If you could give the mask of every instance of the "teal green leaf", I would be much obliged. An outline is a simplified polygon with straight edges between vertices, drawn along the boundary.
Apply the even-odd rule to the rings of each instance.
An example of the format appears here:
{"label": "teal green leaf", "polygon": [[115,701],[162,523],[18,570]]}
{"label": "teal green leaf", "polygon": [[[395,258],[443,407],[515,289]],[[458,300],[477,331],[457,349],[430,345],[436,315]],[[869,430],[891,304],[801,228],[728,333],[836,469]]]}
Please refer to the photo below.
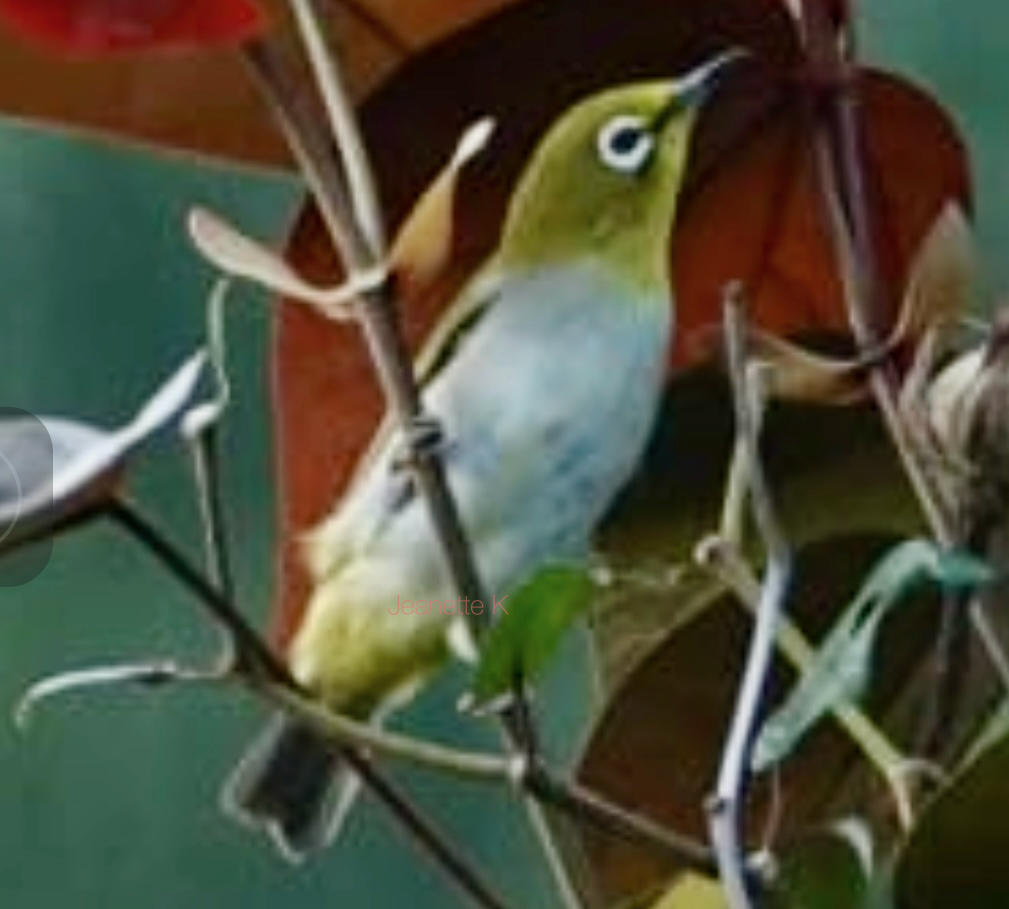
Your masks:
{"label": "teal green leaf", "polygon": [[548,663],[564,633],[589,604],[594,587],[584,568],[567,565],[553,565],[543,569],[518,591],[508,596],[502,604],[502,612],[485,638],[471,693],[471,704],[478,706],[509,692],[515,678],[530,680]]}
{"label": "teal green leaf", "polygon": [[869,679],[873,652],[881,623],[912,589],[924,583],[933,583],[948,591],[973,589],[992,580],[992,571],[984,562],[964,552],[946,550],[929,541],[914,539],[901,543],[888,552],[876,566],[819,648],[817,655],[785,702],[766,722],[757,740],[752,763],[757,772],[764,770],[785,758],[809,730],[827,713],[841,704],[858,698],[864,691]]}

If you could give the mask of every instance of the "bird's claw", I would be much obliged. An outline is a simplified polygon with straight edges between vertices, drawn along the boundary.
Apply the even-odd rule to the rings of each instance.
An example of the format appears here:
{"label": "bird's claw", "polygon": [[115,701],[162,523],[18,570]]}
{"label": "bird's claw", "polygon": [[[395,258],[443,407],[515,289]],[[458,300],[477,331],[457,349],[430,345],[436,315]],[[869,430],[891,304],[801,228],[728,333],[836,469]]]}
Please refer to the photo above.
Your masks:
{"label": "bird's claw", "polygon": [[401,470],[415,466],[419,462],[434,455],[443,455],[446,449],[445,434],[440,422],[434,418],[424,414],[413,418],[402,431],[402,438],[392,461],[394,470]]}

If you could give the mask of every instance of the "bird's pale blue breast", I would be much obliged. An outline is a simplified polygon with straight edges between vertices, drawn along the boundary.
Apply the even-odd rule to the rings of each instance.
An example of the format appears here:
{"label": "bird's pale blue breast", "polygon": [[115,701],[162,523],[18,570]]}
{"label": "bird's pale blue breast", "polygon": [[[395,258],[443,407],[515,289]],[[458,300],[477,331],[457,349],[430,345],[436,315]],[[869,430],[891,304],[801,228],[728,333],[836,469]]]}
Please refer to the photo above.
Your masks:
{"label": "bird's pale blue breast", "polygon": [[668,299],[630,299],[628,286],[599,266],[588,262],[503,279],[490,306],[450,362],[425,391],[425,402],[443,423],[448,441],[449,477],[471,536],[482,541],[478,555],[488,581],[498,587],[513,587],[542,559],[578,556],[585,550],[592,529],[630,475],[646,443],[658,405],[672,319]]}
{"label": "bird's pale blue breast", "polygon": [[[587,262],[501,278],[486,273],[468,291],[487,296],[485,309],[423,391],[426,408],[444,427],[446,472],[487,586],[500,597],[515,589],[545,561],[581,557],[587,548],[592,530],[633,471],[647,440],[658,407],[673,314],[667,298],[630,298],[627,285],[596,264]],[[426,511],[404,470],[393,467],[395,435],[351,491],[337,516],[348,557],[370,557],[386,571],[400,563],[403,587],[426,586],[442,565]],[[446,577],[425,595],[448,598],[455,595]]]}

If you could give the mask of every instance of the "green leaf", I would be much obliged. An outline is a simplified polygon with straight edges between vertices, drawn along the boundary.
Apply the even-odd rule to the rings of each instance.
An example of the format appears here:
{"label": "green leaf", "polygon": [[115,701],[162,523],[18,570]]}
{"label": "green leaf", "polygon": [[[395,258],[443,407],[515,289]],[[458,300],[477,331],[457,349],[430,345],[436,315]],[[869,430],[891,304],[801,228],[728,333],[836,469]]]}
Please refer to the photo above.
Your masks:
{"label": "green leaf", "polygon": [[567,565],[552,565],[543,569],[517,592],[509,595],[501,603],[502,613],[486,637],[470,694],[470,705],[478,707],[509,691],[515,678],[531,679],[548,663],[564,633],[574,621],[588,606],[594,587],[584,568]]}
{"label": "green leaf", "polygon": [[786,757],[815,723],[842,703],[856,699],[863,693],[869,679],[872,658],[879,629],[883,621],[914,587],[927,582],[935,583],[947,591],[972,589],[990,581],[993,573],[986,564],[968,553],[945,550],[930,541],[908,540],[896,546],[883,557],[823,642],[814,660],[784,703],[766,722],[757,740],[752,763],[757,772],[764,770]]}
{"label": "green leaf", "polygon": [[947,909],[953,907],[968,909],[997,909],[1006,905],[1009,898],[1009,825],[1005,822],[1009,813],[1009,735],[1004,735],[978,754],[926,807],[898,857],[895,879],[896,901],[902,909]]}
{"label": "green leaf", "polygon": [[781,858],[779,867],[767,893],[767,909],[881,909],[871,871],[869,850],[861,845],[868,842],[868,831],[859,821],[849,821],[830,830],[813,835],[792,846]]}

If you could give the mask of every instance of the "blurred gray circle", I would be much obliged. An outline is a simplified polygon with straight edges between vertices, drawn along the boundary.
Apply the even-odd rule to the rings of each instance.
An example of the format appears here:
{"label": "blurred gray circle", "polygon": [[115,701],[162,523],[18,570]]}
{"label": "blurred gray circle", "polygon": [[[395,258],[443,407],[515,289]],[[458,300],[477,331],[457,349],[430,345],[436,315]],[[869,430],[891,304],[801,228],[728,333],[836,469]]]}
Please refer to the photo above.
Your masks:
{"label": "blurred gray circle", "polygon": [[7,537],[16,525],[21,513],[23,498],[23,491],[20,478],[16,467],[4,453],[0,450],[0,500],[3,504],[0,514],[0,544]]}

